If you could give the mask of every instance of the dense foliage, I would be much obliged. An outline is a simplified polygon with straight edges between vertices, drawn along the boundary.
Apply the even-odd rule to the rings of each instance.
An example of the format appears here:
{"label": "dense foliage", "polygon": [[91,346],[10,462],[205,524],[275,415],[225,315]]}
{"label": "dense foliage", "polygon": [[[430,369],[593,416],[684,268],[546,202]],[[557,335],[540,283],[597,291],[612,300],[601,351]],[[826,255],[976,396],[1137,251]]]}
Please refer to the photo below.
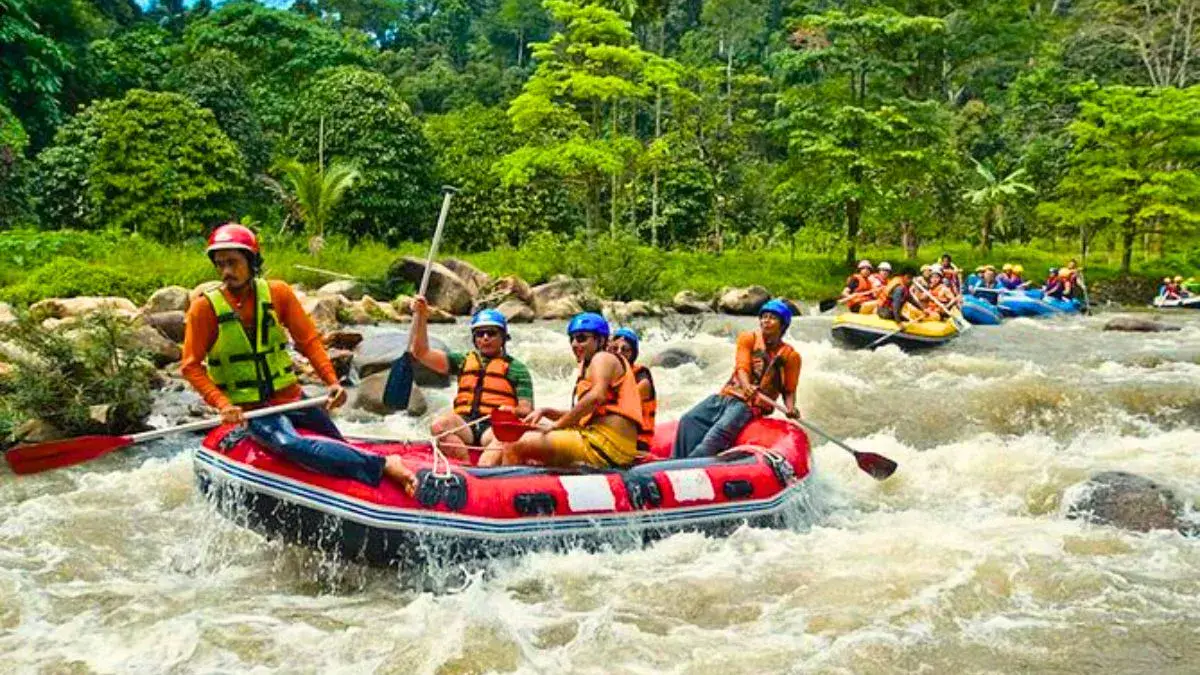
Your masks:
{"label": "dense foliage", "polygon": [[863,249],[894,246],[915,257],[930,242],[959,242],[981,249],[1040,240],[1086,256],[1116,250],[1126,270],[1147,258],[1193,248],[1199,217],[1200,0],[1036,2],[1030,0],[822,1],[708,0],[684,2],[540,0],[322,0],[153,3],[147,11],[131,0],[0,0],[0,226],[120,228],[166,239],[198,235],[230,216],[251,216],[261,227],[276,231],[303,211],[286,177],[268,167],[315,167],[315,180],[335,161],[360,173],[320,227],[353,240],[425,240],[435,218],[439,182],[462,187],[447,245],[469,251],[526,244],[543,232],[563,239],[715,252],[780,247],[853,259]]}

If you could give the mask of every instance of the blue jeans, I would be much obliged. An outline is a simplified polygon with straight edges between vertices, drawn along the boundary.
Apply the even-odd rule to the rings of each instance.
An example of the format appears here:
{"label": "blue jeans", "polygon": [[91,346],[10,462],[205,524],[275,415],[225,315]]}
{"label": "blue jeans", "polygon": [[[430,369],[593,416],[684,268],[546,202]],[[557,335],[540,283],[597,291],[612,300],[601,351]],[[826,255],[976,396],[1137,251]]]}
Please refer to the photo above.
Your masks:
{"label": "blue jeans", "polygon": [[[376,487],[381,481],[385,461],[383,457],[362,452],[343,442],[343,438],[326,411],[320,408],[309,408],[248,420],[249,433],[259,442],[290,460],[310,470],[331,476],[349,478]],[[303,437],[296,432],[297,427],[318,433],[330,438]]]}
{"label": "blue jeans", "polygon": [[746,403],[737,398],[716,394],[708,397],[689,410],[680,420],[673,448],[672,456],[676,458],[713,456],[731,447],[734,440],[740,432],[753,418],[753,412]]}

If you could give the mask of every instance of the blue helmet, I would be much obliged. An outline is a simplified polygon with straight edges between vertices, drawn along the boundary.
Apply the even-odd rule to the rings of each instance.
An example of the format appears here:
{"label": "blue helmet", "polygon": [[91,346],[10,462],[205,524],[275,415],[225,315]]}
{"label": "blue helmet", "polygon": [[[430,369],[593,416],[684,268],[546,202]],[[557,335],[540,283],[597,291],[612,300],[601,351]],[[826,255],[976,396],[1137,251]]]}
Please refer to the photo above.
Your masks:
{"label": "blue helmet", "polygon": [[477,328],[489,327],[497,327],[507,334],[507,322],[503,314],[495,309],[482,309],[473,316],[470,322],[470,328],[473,333]]}
{"label": "blue helmet", "polygon": [[639,338],[636,332],[632,328],[624,327],[617,330],[613,333],[613,338],[622,338],[631,345],[633,352],[633,356],[632,361],[636,361],[639,353]]}
{"label": "blue helmet", "polygon": [[792,312],[788,305],[780,299],[776,298],[767,301],[761,307],[759,311],[759,315],[769,312],[778,316],[782,324],[783,332],[787,331],[793,316]]}
{"label": "blue helmet", "polygon": [[588,332],[596,334],[606,338],[610,336],[610,331],[608,323],[601,315],[590,312],[586,312],[577,315],[572,318],[568,325],[567,330],[568,335],[573,335],[580,332]]}

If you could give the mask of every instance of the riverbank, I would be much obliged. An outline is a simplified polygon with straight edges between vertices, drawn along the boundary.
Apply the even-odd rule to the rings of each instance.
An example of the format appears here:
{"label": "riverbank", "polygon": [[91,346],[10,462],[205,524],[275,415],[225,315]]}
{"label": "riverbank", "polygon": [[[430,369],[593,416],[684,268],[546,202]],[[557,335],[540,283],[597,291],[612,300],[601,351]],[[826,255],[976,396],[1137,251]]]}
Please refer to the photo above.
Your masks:
{"label": "riverbank", "polygon": [[[838,253],[791,251],[781,246],[759,250],[731,249],[720,255],[697,251],[666,251],[637,246],[609,246],[605,239],[589,244],[547,236],[532,238],[527,246],[472,253],[445,251],[443,257],[458,257],[494,278],[513,275],[535,286],[559,275],[594,279],[594,291],[600,299],[667,303],[685,289],[708,301],[723,287],[763,286],[771,294],[806,300],[835,296],[849,272]],[[65,231],[13,231],[0,233],[0,301],[24,306],[50,297],[121,296],[141,305],[157,289],[173,285],[191,288],[214,277],[211,266],[202,254],[203,242],[198,240],[169,245],[135,235]],[[388,277],[394,261],[405,255],[424,257],[427,244],[409,242],[392,248],[373,241],[351,246],[345,240],[331,239],[316,257],[300,237],[263,234],[267,275],[315,289],[339,277],[305,268],[317,268],[357,278],[374,298],[388,300],[413,291],[412,285]],[[1196,253],[1138,262],[1133,267],[1132,279],[1120,280],[1117,252],[1093,254],[1084,267],[1097,302],[1144,304],[1152,295],[1158,279],[1167,274],[1193,275],[1200,264]],[[1024,265],[1030,278],[1041,279],[1049,267],[1060,265],[1075,254],[1065,245],[1056,249],[1046,241],[1020,247],[999,246],[987,257],[965,244],[928,244],[918,260],[925,261],[949,251],[961,267],[972,269],[979,264],[1012,262]],[[903,261],[900,249],[863,247],[859,255],[872,260]]]}

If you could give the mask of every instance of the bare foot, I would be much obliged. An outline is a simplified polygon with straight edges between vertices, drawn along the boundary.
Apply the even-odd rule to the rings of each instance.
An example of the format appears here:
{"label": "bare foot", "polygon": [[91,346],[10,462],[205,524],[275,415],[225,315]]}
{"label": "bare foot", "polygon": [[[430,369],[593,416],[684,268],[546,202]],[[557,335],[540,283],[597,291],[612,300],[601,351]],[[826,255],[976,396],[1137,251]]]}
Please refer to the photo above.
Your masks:
{"label": "bare foot", "polygon": [[399,485],[407,495],[411,497],[415,494],[417,481],[414,473],[406,466],[401,458],[397,455],[388,455],[385,460],[383,475]]}

